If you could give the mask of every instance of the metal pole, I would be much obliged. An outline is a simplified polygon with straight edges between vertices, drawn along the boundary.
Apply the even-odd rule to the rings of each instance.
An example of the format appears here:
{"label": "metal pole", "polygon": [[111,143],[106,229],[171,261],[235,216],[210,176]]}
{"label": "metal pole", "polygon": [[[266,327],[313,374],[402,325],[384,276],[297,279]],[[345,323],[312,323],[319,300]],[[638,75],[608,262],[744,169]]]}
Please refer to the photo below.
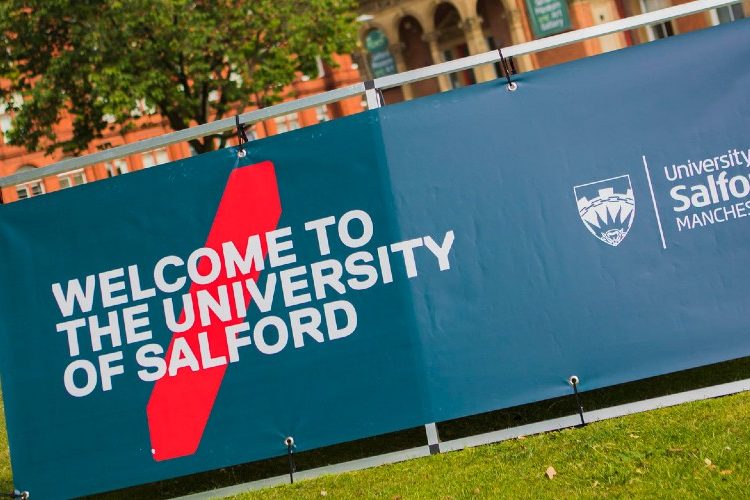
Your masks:
{"label": "metal pole", "polygon": [[[379,78],[371,82],[372,88],[366,89],[364,82],[247,113],[240,114],[240,124],[253,123],[356,96],[365,94],[368,100],[368,109],[376,109],[369,106],[371,98],[380,107],[376,89],[386,89],[435,77],[440,75],[469,69],[485,64],[491,64],[500,61],[500,53],[496,50]],[[67,159],[48,166],[0,178],[0,188],[29,182],[48,176],[60,174],[88,166],[160,148],[232,129],[236,126],[234,116],[216,121],[76,158]],[[501,49],[505,57],[515,57],[566,45],[597,37],[646,26],[684,16],[738,3],[741,0],[697,0],[684,4],[520,44]]]}

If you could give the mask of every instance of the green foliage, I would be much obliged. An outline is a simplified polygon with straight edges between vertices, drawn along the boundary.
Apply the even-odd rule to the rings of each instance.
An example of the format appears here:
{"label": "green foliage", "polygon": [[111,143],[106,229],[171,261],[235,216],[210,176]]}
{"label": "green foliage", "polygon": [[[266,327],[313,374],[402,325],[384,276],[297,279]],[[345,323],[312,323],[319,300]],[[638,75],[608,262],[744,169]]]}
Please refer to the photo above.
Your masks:
{"label": "green foliage", "polygon": [[[701,401],[591,424],[585,427],[538,435],[346,474],[334,475],[240,495],[239,499],[288,498],[321,498],[323,491],[330,498],[668,498],[746,498],[750,485],[750,392],[722,398]],[[214,486],[210,476],[203,475],[173,480],[189,489],[161,489],[153,485],[111,494],[104,498],[169,498],[191,490],[200,491]],[[10,491],[12,485],[2,411],[0,411],[0,492]],[[556,472],[551,480],[545,473],[552,466]],[[284,460],[280,460],[281,469],[276,474],[283,474]],[[209,473],[215,476],[226,472],[222,470]]]}
{"label": "green foliage", "polygon": [[[59,149],[66,153],[80,152],[109,126],[129,127],[146,109],[156,109],[175,131],[233,114],[251,105],[263,107],[279,100],[281,90],[300,74],[317,75],[317,57],[331,64],[331,54],[352,51],[356,39],[355,0],[3,0],[0,4],[0,45],[6,53],[0,59],[0,99],[11,103],[13,95],[23,95],[23,101],[16,98],[14,127],[10,134],[11,142],[33,150],[43,147],[49,152]],[[57,137],[53,127],[67,111],[75,125],[72,137]],[[225,137],[212,136],[191,143],[201,153],[224,145]]]}

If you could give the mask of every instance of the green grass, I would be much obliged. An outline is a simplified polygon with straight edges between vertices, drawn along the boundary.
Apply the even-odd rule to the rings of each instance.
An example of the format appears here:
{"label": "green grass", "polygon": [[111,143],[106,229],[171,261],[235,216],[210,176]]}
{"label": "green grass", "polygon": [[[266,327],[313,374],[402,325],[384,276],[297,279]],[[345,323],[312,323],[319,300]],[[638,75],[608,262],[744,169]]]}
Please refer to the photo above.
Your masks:
{"label": "green grass", "polygon": [[[570,498],[574,497],[657,498],[747,498],[750,494],[750,394],[745,394],[698,402],[597,423],[581,428],[529,437],[347,474],[335,475],[240,495],[239,499],[308,498],[477,498]],[[552,466],[558,473],[550,480],[545,473]]]}
{"label": "green grass", "polygon": [[[750,378],[750,357],[593,391],[582,392],[582,399],[587,411],[638,400],[736,380]],[[526,455],[523,447],[513,451],[510,458],[499,458],[494,455],[495,445],[438,457],[435,467],[457,468],[471,470],[489,484],[476,486],[471,474],[454,476],[449,480],[455,484],[449,487],[442,480],[448,481],[451,475],[441,472],[434,472],[440,476],[435,482],[445,488],[445,495],[431,491],[419,492],[404,487],[401,494],[359,483],[352,487],[376,495],[379,490],[383,497],[406,496],[471,496],[478,487],[480,496],[495,495],[502,490],[494,489],[496,483],[507,486],[511,481],[524,482],[527,476],[512,475],[495,478],[510,463],[508,470],[515,471],[519,466],[513,465]],[[284,474],[287,470],[286,457],[271,459],[154,483],[95,496],[96,498],[113,500],[137,498],[164,499]],[[576,412],[574,399],[568,396],[441,423],[439,427],[441,438],[447,440],[571,414]],[[296,454],[298,471],[408,448],[425,445],[424,428],[417,428]],[[9,464],[4,415],[0,411],[0,493],[11,491],[13,483]],[[374,483],[395,484],[390,478],[390,474],[398,475],[401,468],[406,467],[406,475],[413,475],[417,483],[421,482],[419,474],[430,472],[419,461],[376,470],[389,470],[387,481],[373,479]],[[682,425],[683,419],[680,415],[693,404],[667,411],[672,416],[661,424],[665,433],[671,433]],[[337,492],[334,488],[349,481],[356,481],[369,471],[343,476],[337,479],[325,479],[323,484],[332,484],[331,495],[351,496],[354,490]],[[540,483],[558,493],[554,488],[568,480],[571,464],[553,464],[560,474],[554,480]],[[599,486],[607,483],[599,479],[594,479],[584,487],[592,490],[564,490],[563,496],[574,496],[578,493],[588,496],[597,494]],[[629,420],[623,419],[611,422],[601,423],[573,431],[572,435],[584,437],[602,427],[607,428]],[[735,413],[734,409],[724,407],[724,402],[734,399],[723,399],[705,403],[710,407],[716,402],[714,413],[723,420]],[[624,452],[642,453],[638,447],[649,447],[646,441],[633,438],[622,443]],[[527,446],[540,440],[555,443],[568,432],[561,432],[528,439],[519,442]],[[599,440],[598,457],[609,452],[607,436],[591,437],[594,444]],[[710,438],[715,432],[708,423],[696,432]],[[721,479],[730,483],[739,480],[739,469]],[[676,452],[665,457],[680,464],[684,456]],[[517,491],[519,495],[526,495],[525,485],[518,485],[508,491]],[[314,488],[309,492],[301,484],[300,494],[321,494]],[[528,496],[544,496],[546,491],[529,490]],[[451,461],[464,456],[468,457],[465,463],[454,465]],[[643,473],[631,478],[635,484],[645,480]],[[474,471],[486,460],[486,472]],[[750,428],[745,399],[744,407],[746,426]],[[668,489],[664,495],[673,497],[677,489]],[[283,495],[295,496],[298,490],[291,490]],[[648,415],[630,418],[647,418]],[[616,490],[608,493],[616,496]],[[689,419],[683,423],[689,426]],[[591,485],[598,481],[596,488]]]}
{"label": "green grass", "polygon": [[3,398],[0,398],[0,493],[6,493],[13,490],[12,483],[12,476],[10,464],[9,449],[6,428]]}

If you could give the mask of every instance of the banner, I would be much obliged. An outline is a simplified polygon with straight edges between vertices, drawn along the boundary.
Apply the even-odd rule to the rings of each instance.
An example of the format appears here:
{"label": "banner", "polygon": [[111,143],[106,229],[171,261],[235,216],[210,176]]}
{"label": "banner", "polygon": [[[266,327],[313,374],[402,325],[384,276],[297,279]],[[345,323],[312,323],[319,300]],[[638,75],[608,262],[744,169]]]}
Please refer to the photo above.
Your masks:
{"label": "banner", "polygon": [[243,158],[232,148],[0,207],[0,262],[4,278],[0,293],[0,365],[15,484],[38,498],[63,498],[100,492],[284,454],[288,435],[300,451],[571,393],[567,377],[576,374],[586,390],[750,355],[747,323],[750,246],[750,22],[740,22],[520,75],[514,93],[500,80],[395,105],[250,143]]}

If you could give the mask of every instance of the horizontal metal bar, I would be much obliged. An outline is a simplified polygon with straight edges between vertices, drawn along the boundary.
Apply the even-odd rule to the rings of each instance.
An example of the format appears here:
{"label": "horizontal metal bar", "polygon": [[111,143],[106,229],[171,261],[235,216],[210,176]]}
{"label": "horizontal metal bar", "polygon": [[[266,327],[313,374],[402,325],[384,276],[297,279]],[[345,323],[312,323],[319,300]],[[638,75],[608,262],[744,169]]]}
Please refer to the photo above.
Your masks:
{"label": "horizontal metal bar", "polygon": [[440,448],[442,452],[456,451],[471,447],[494,443],[517,438],[520,436],[526,436],[564,429],[580,425],[580,417],[577,415],[562,417],[524,425],[483,434],[447,441],[440,444]]}
{"label": "horizontal metal bar", "polygon": [[594,422],[652,410],[674,406],[686,403],[719,397],[750,391],[750,378],[742,380],[703,388],[654,398],[597,410],[585,413],[587,422]]}
{"label": "horizontal metal bar", "polygon": [[[0,177],[0,188],[21,184],[54,175],[58,175],[88,166],[137,154],[202,137],[227,131],[236,127],[235,116],[227,118],[189,128],[168,133],[160,136],[131,143],[84,156],[63,160],[48,166],[29,171],[20,172],[6,177]],[[240,119],[241,124],[254,123],[310,108],[335,102],[364,93],[364,83],[358,83],[312,96],[241,114]]]}
{"label": "horizontal metal bar", "polygon": [[[690,402],[714,398],[743,392],[750,391],[750,378],[737,381],[615,406],[585,413],[586,421],[591,423]],[[447,441],[439,443],[441,452],[455,451],[475,446],[484,445],[531,435],[574,427],[580,425],[580,417],[576,414],[468,437]],[[329,474],[348,472],[423,457],[430,456],[429,447],[425,446],[299,472],[294,476],[300,479],[310,479]],[[288,483],[288,476],[284,475],[181,497],[175,500],[204,500],[227,497],[254,490]]]}
{"label": "horizontal metal bar", "polygon": [[503,49],[504,56],[508,57],[529,54],[578,42],[593,38],[650,25],[693,14],[737,3],[742,0],[698,0],[687,3],[593,26],[516,45]]}
{"label": "horizontal metal bar", "polygon": [[[400,86],[405,84],[412,83],[446,74],[469,69],[485,64],[489,64],[499,61],[499,55],[497,50],[492,51],[465,57],[429,66],[378,78],[374,80],[376,88],[385,89]],[[506,49],[502,49],[504,55]]]}
{"label": "horizontal metal bar", "polygon": [[[0,187],[7,187],[32,181],[48,176],[61,174],[84,167],[112,160],[225,131],[235,127],[235,119],[232,117],[113,148],[81,157],[67,159],[45,167],[0,178]],[[737,3],[742,0],[697,0],[692,2],[565,33],[508,47],[502,49],[504,57],[519,56],[559,47],[593,38],[636,28]],[[375,88],[386,89],[435,77],[440,75],[464,70],[499,61],[499,54],[496,50],[375,79]],[[364,83],[360,83],[243,114],[239,118],[242,124],[253,123],[337,101],[365,93]]]}
{"label": "horizontal metal bar", "polygon": [[[501,49],[504,57],[516,57],[563,46],[593,38],[616,33],[648,25],[737,3],[742,0],[698,0],[684,4],[572,31],[516,45]],[[376,88],[385,89],[419,81],[439,76],[443,74],[466,70],[486,64],[492,64],[501,60],[497,50],[487,52],[396,74],[382,77],[374,80]]]}
{"label": "horizontal metal bar", "polygon": [[[635,402],[592,411],[584,413],[586,422],[590,423],[681,404],[706,399],[729,395],[750,390],[750,378],[740,381],[723,384]],[[441,443],[441,451],[455,451],[469,447],[488,444],[530,435],[573,427],[580,425],[580,418],[577,414],[478,435],[458,439]]]}
{"label": "horizontal metal bar", "polygon": [[[304,471],[295,472],[295,479],[311,479],[322,475],[349,472],[400,462],[416,458],[430,456],[429,447],[423,446],[380,455]],[[181,497],[174,500],[206,500],[234,496],[245,492],[289,483],[289,475],[283,475],[210,491]]]}

